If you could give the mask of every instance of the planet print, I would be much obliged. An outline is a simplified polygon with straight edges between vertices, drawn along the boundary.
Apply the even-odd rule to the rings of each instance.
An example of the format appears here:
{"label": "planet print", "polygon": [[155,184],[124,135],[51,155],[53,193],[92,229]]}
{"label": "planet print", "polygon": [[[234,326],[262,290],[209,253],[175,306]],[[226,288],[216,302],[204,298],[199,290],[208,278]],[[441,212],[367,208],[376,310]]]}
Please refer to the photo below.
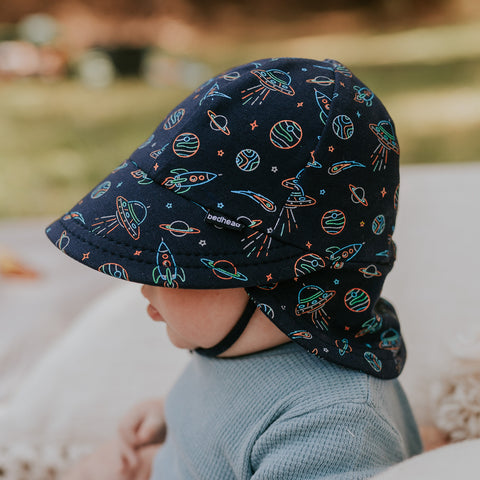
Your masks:
{"label": "planet print", "polygon": [[272,127],[270,131],[270,139],[273,145],[281,149],[289,149],[295,147],[301,141],[303,133],[300,125],[296,122],[292,120],[281,120]]}
{"label": "planet print", "polygon": [[173,236],[178,237],[182,237],[188,234],[197,234],[201,232],[198,228],[190,227],[186,222],[179,220],[174,221],[169,224],[159,224],[159,228],[170,232]]}
{"label": "planet print", "polygon": [[346,140],[352,137],[354,132],[354,125],[351,119],[346,115],[339,115],[334,118],[332,124],[332,128],[336,136],[341,139]]}
{"label": "planet print", "polygon": [[365,197],[365,192],[364,188],[361,187],[357,187],[351,184],[349,184],[349,190],[350,188],[352,202],[363,205],[364,206],[368,206],[368,202],[366,198]]}
{"label": "planet print", "polygon": [[222,115],[218,115],[214,112],[211,110],[207,110],[207,114],[210,120],[210,126],[213,130],[218,131],[225,134],[226,135],[230,135],[230,132],[228,128],[228,121],[226,117]]}
{"label": "planet print", "polygon": [[249,279],[240,272],[237,269],[230,261],[224,260],[220,260],[214,261],[206,258],[202,258],[201,261],[207,267],[211,268],[214,275],[223,280],[229,280],[234,279],[243,281],[247,281]]}
{"label": "planet print", "polygon": [[367,361],[374,371],[379,372],[382,370],[382,364],[381,360],[373,353],[368,351],[364,353],[364,357],[366,361]]}
{"label": "planet print", "polygon": [[176,110],[168,117],[163,126],[164,130],[169,130],[178,125],[183,118],[185,113],[185,109],[184,108],[180,108]]}
{"label": "planet print", "polygon": [[116,263],[105,263],[98,268],[99,272],[106,274],[118,279],[129,280],[128,274],[125,268],[120,265]]}
{"label": "planet print", "polygon": [[297,259],[294,267],[295,277],[299,277],[307,274],[312,273],[325,267],[325,262],[322,257],[314,253],[310,253],[304,255]]}
{"label": "planet print", "polygon": [[384,232],[386,223],[384,215],[380,215],[382,214],[376,216],[372,223],[372,232],[376,235],[380,235]]}
{"label": "planet print", "polygon": [[323,229],[327,234],[332,235],[336,235],[342,232],[344,228],[346,223],[346,219],[345,215],[341,210],[333,209],[326,212],[323,216],[321,220],[321,225]]}
{"label": "planet print", "polygon": [[185,158],[191,157],[196,154],[199,148],[200,144],[200,140],[195,134],[191,133],[182,133],[175,138],[172,148],[175,154],[180,157]]}
{"label": "planet print", "polygon": [[96,187],[91,193],[90,197],[93,199],[97,199],[104,195],[110,188],[111,187],[111,183],[110,181],[106,181]]}
{"label": "planet print", "polygon": [[346,293],[344,300],[346,307],[351,311],[357,313],[367,310],[370,305],[370,298],[368,294],[363,290],[359,288],[353,288]]}
{"label": "planet print", "polygon": [[236,159],[236,164],[240,170],[246,172],[250,172],[255,170],[259,166],[260,162],[260,157],[258,153],[254,150],[250,149],[243,149],[237,154]]}

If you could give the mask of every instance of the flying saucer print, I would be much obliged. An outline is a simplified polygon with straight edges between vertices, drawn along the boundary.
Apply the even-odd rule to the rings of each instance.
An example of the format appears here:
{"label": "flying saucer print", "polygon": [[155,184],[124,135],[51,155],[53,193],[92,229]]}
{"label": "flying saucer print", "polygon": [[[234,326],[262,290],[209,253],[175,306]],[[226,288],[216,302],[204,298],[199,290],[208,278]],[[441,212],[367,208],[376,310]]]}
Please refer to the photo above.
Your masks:
{"label": "flying saucer print", "polygon": [[237,269],[230,261],[224,260],[220,260],[214,261],[206,258],[202,258],[201,261],[206,267],[211,268],[214,275],[221,279],[225,280],[229,280],[233,279],[237,280],[246,281],[249,279],[240,272]]}
{"label": "flying saucer print", "polygon": [[371,265],[359,269],[359,272],[361,272],[365,278],[380,277],[382,274],[378,269],[376,265],[372,264]]}
{"label": "flying saucer print", "polygon": [[372,164],[374,167],[374,171],[386,168],[388,157],[388,152],[392,151],[399,155],[399,147],[391,121],[383,120],[376,124],[370,124],[369,128],[375,135],[379,141],[379,144],[370,157],[373,159]]}
{"label": "flying saucer print", "polygon": [[207,114],[210,120],[210,126],[214,131],[218,131],[226,135],[230,135],[230,131],[228,128],[228,121],[226,117],[222,115],[218,115],[213,112],[213,111],[208,109]]}
{"label": "flying saucer print", "polygon": [[364,206],[368,206],[368,202],[366,198],[365,197],[365,192],[364,188],[361,187],[357,187],[351,184],[349,184],[349,190],[350,188],[352,202],[363,205]]}
{"label": "flying saucer print", "polygon": [[125,198],[121,196],[118,196],[115,201],[116,207],[116,213],[112,215],[96,218],[97,222],[92,225],[92,232],[98,235],[102,234],[106,231],[105,235],[109,234],[121,225],[134,240],[138,240],[140,237],[140,226],[145,220],[147,216],[147,208],[142,202],[134,200],[135,201],[129,201]]}
{"label": "flying saucer print", "polygon": [[264,70],[260,69],[255,69],[250,72],[257,77],[260,83],[241,92],[243,94],[242,98],[244,106],[246,104],[254,105],[258,100],[260,106],[271,92],[278,92],[290,96],[294,96],[295,92],[291,85],[291,78],[289,74],[283,70],[275,69]]}
{"label": "flying saucer print", "polygon": [[319,328],[323,330],[328,330],[328,316],[323,308],[334,296],[336,292],[332,290],[326,291],[320,287],[315,285],[307,285],[300,290],[298,294],[298,303],[295,309],[295,315],[300,316],[306,314],[311,314],[312,322]]}
{"label": "flying saucer print", "polygon": [[182,237],[189,234],[197,234],[201,232],[199,229],[191,227],[184,221],[177,220],[169,224],[163,224],[159,225],[160,228],[169,232],[176,237]]}

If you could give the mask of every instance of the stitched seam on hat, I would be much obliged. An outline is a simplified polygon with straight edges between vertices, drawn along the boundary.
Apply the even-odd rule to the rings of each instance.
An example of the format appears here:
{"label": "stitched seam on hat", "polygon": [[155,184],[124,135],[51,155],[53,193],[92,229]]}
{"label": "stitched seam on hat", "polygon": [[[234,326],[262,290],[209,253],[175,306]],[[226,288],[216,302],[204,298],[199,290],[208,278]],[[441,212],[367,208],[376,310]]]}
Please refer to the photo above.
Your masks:
{"label": "stitched seam on hat", "polygon": [[[116,256],[120,258],[124,258],[139,263],[145,263],[151,265],[156,265],[156,263],[146,261],[139,258],[133,258],[127,255],[124,255],[116,251],[108,249],[95,243],[73,231],[61,220],[58,221],[68,232],[70,234],[79,240],[105,252]],[[286,260],[298,258],[298,253],[274,260],[264,259],[261,264],[249,263],[251,262],[242,263],[242,261],[236,261],[235,264],[239,266],[245,266],[258,267],[262,265],[269,264],[279,263]],[[82,229],[86,232],[98,238],[123,247],[132,248],[132,246],[107,237],[100,237],[89,230],[80,223],[72,219],[76,226]],[[203,253],[199,254],[175,252],[177,258],[182,256],[187,257],[196,257],[232,255],[232,252]],[[156,255],[157,251],[150,248],[144,248],[139,245],[137,248]],[[205,268],[200,265],[198,266],[191,266],[179,265],[184,268]],[[233,253],[239,255],[238,251]]]}

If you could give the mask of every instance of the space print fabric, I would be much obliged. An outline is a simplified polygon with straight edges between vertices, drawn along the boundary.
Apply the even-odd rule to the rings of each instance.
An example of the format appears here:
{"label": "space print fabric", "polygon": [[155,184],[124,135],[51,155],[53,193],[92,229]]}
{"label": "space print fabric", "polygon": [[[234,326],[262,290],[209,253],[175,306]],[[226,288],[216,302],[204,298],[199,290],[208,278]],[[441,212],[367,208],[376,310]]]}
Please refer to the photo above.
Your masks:
{"label": "space print fabric", "polygon": [[173,288],[223,288],[244,287],[263,312],[293,340],[313,354],[382,378],[394,378],[402,371],[406,353],[394,307],[379,298],[383,283],[395,260],[395,246],[392,240],[398,201],[399,177],[399,147],[392,120],[376,95],[339,62],[283,58],[261,60],[231,69],[206,82],[170,112],[153,133],[126,160],[65,215],[47,229],[48,236],[64,253],[103,273],[126,280]]}

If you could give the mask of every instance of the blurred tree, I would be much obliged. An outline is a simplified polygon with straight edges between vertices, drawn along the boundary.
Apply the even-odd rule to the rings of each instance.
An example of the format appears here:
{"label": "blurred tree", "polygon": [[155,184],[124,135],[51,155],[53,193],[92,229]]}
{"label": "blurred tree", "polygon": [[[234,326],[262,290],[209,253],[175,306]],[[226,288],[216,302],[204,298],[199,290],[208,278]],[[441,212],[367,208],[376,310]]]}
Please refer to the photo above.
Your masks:
{"label": "blurred tree", "polygon": [[13,2],[3,2],[0,12],[0,22],[16,22],[28,14],[39,12],[53,13],[60,6],[64,9],[69,5],[82,7],[100,14],[107,14],[114,17],[126,16],[131,17],[145,17],[153,15],[171,14],[188,17],[202,21],[209,18],[220,10],[226,8],[241,15],[249,15],[256,13],[268,14],[272,17],[279,18],[313,12],[318,12],[334,10],[363,9],[373,12],[391,11],[393,3],[395,12],[419,15],[448,3],[456,2],[453,0],[404,0],[338,0],[334,2],[328,2],[324,0],[297,0],[293,2],[289,0],[244,0],[240,3],[236,0],[138,0],[134,2],[130,0],[17,0]]}

